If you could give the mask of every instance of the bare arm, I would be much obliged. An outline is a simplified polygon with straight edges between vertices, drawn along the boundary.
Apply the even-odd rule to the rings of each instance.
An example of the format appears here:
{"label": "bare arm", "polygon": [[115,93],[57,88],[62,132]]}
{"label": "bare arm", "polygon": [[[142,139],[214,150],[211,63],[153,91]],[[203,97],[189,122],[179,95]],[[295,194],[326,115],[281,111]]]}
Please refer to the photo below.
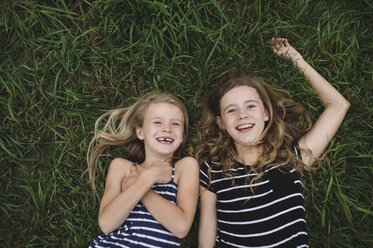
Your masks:
{"label": "bare arm", "polygon": [[196,209],[198,197],[199,174],[198,163],[193,157],[186,157],[177,162],[175,166],[175,170],[178,174],[178,191],[177,193],[176,206],[158,194],[151,190],[147,192],[142,201],[145,206],[156,220],[172,233],[179,238],[183,238],[187,235],[192,224]]}
{"label": "bare arm", "polygon": [[209,191],[201,186],[200,189],[200,214],[198,232],[198,248],[214,248],[217,234],[217,212],[216,205],[217,199],[216,194]]}
{"label": "bare arm", "polygon": [[305,61],[301,55],[289,44],[287,39],[281,38],[276,39],[272,39],[274,44],[273,49],[276,54],[280,55],[284,55],[292,60],[293,63],[302,71],[309,81],[310,86],[319,94],[320,100],[324,106],[324,110],[308,133],[299,140],[299,144],[300,148],[308,149],[312,152],[312,156],[305,154],[302,155],[303,162],[308,165],[312,165],[322,154],[331,140],[335,135],[343,120],[350,106],[350,103],[325,79]]}
{"label": "bare arm", "polygon": [[[104,233],[108,233],[118,228],[127,218],[131,211],[142,198],[149,190],[154,183],[169,180],[171,174],[166,172],[172,171],[164,165],[154,167],[146,170],[139,175],[135,172],[136,176],[132,176],[132,162],[118,158],[113,160],[110,166],[106,181],[105,191],[101,201],[99,215],[99,226]],[[130,180],[130,183],[122,183]]]}

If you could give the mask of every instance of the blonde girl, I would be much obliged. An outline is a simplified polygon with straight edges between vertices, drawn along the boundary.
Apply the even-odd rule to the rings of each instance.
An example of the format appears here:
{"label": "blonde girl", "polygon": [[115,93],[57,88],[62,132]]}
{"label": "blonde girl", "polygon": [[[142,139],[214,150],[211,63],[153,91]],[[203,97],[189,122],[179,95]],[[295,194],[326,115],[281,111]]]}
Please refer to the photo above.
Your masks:
{"label": "blonde girl", "polygon": [[319,158],[337,131],[349,108],[349,102],[330,84],[306,62],[300,54],[283,38],[272,38],[274,54],[286,56],[302,71],[309,81],[310,86],[317,92],[324,107],[324,110],[313,126],[305,109],[300,105],[285,97],[286,92],[272,87],[261,79],[252,77],[241,77],[228,79],[213,90],[208,98],[202,117],[198,125],[199,144],[196,148],[196,155],[200,165],[200,213],[198,246],[202,248],[217,247],[308,247],[308,238],[306,228],[302,177],[306,171],[313,170],[315,161]]}
{"label": "blonde girl", "polygon": [[[111,111],[103,115],[97,120],[95,134],[90,144],[88,152],[89,175],[93,186],[96,174],[97,161],[100,155],[110,146],[126,146],[126,158],[114,158],[110,165],[106,180],[105,190],[101,200],[98,221],[103,234],[90,241],[90,247],[179,247],[181,238],[186,236],[193,222],[198,196],[198,163],[193,157],[185,157],[175,162],[174,154],[186,139],[188,126],[188,119],[186,109],[178,99],[169,93],[151,93],[137,100],[132,106]],[[106,123],[102,129],[98,129],[101,121],[107,118]]]}

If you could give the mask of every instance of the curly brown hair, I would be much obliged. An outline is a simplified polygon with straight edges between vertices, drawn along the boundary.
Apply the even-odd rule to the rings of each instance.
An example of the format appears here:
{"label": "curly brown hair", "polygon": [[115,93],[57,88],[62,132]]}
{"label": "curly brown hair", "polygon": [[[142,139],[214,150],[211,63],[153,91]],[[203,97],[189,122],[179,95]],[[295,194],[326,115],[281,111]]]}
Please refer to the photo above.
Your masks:
{"label": "curly brown hair", "polygon": [[[207,161],[215,161],[214,166],[223,166],[223,174],[230,177],[229,169],[234,165],[237,155],[233,140],[226,131],[219,128],[216,122],[216,117],[221,115],[220,102],[223,96],[230,90],[236,87],[243,86],[251,87],[255,89],[263,103],[265,108],[268,112],[269,119],[266,124],[258,144],[263,147],[262,154],[259,156],[256,164],[250,166],[250,169],[258,173],[257,177],[253,179],[251,183],[259,179],[266,168],[275,164],[281,167],[292,165],[303,177],[305,171],[310,171],[315,168],[305,165],[299,157],[294,154],[294,146],[297,146],[298,140],[310,130],[312,123],[308,114],[304,107],[292,100],[284,97],[290,93],[282,89],[275,88],[267,83],[261,78],[245,76],[225,79],[215,87],[208,97],[200,120],[197,125],[198,143],[194,149],[194,153],[197,159],[200,164]],[[306,152],[310,153],[310,151],[301,151]]]}

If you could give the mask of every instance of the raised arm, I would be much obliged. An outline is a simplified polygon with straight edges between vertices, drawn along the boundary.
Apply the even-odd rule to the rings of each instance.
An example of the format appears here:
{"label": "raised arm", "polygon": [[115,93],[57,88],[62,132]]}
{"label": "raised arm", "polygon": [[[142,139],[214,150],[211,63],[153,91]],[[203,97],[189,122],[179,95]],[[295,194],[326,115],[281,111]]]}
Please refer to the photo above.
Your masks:
{"label": "raised arm", "polygon": [[350,103],[325,79],[303,59],[300,53],[291,46],[286,38],[272,38],[274,45],[272,46],[274,53],[290,58],[294,64],[302,71],[309,81],[310,86],[318,93],[320,100],[324,106],[324,110],[315,123],[310,131],[303,137],[299,141],[300,148],[309,149],[312,153],[312,155],[302,154],[303,162],[308,165],[312,165],[322,154],[331,140],[335,135],[343,120],[350,106]]}
{"label": "raised arm", "polygon": [[179,238],[184,238],[188,233],[193,222],[198,198],[199,176],[199,170],[197,161],[191,157],[186,157],[177,162],[175,166],[175,178],[177,178],[178,189],[177,193],[176,206],[161,196],[150,190],[148,191],[141,201],[156,220],[172,233]]}

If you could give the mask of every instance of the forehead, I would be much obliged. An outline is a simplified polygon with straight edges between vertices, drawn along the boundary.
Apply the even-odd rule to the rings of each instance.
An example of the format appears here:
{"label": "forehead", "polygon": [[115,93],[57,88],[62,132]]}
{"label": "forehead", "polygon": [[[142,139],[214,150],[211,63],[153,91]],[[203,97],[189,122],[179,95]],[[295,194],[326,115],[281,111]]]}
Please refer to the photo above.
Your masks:
{"label": "forehead", "polygon": [[238,86],[236,87],[231,89],[225,93],[221,99],[220,104],[221,108],[230,105],[235,105],[235,104],[239,105],[247,101],[254,100],[252,101],[257,101],[258,103],[262,103],[262,102],[258,93],[255,88],[247,86]]}
{"label": "forehead", "polygon": [[184,117],[183,113],[180,109],[180,108],[173,104],[165,102],[158,102],[154,103],[150,103],[146,110],[146,113],[145,118],[150,118],[148,119],[157,118],[162,118],[177,119],[183,121],[184,121]]}

